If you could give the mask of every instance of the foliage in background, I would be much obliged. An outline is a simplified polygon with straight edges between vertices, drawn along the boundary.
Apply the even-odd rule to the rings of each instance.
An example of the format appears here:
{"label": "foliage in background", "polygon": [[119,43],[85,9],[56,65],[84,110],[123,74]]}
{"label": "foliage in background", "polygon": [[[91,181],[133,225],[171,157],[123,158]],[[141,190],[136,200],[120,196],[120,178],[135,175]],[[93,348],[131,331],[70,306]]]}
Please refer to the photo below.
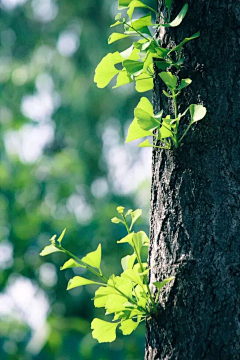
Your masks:
{"label": "foliage in background", "polygon": [[[152,23],[152,14],[156,15],[157,11],[140,1],[132,0],[118,0],[119,10],[123,10],[127,8],[128,19],[122,17],[122,13],[118,13],[115,18],[116,22],[111,27],[119,26],[123,29],[123,33],[113,32],[108,39],[108,43],[111,44],[119,40],[133,37],[133,41],[130,47],[120,53],[117,51],[106,55],[97,66],[94,79],[98,87],[103,88],[117,75],[115,88],[134,82],[136,90],[141,93],[153,89],[154,67],[154,63],[160,71],[159,75],[167,87],[167,91],[163,90],[163,94],[174,101],[174,117],[168,114],[164,116],[162,109],[158,114],[153,114],[153,107],[147,98],[143,97],[134,111],[134,119],[129,128],[126,142],[151,136],[154,140],[152,144],[148,139],[140,143],[139,147],[158,147],[166,149],[171,149],[173,144],[177,149],[192,125],[206,116],[206,108],[201,105],[192,104],[182,113],[178,112],[177,98],[183,89],[191,84],[192,80],[188,78],[181,80],[171,72],[181,69],[185,59],[181,55],[182,48],[186,43],[199,37],[200,31],[188,38],[183,39],[181,43],[175,46],[166,48],[161,47],[161,40],[156,40],[153,35],[150,28],[171,27],[175,27],[179,26],[186,15],[188,10],[188,4],[184,5],[175,19],[171,20],[171,9],[173,1],[166,0],[165,4],[168,10],[168,19],[161,14],[159,14],[161,20],[160,24],[155,25],[155,21]],[[180,120],[190,111],[190,120],[189,124],[181,137],[179,139],[179,130]],[[143,8],[151,11],[146,15],[133,19],[134,10],[138,8]]]}
{"label": "foliage in background", "polygon": [[[142,247],[149,247],[149,238],[143,230],[136,233],[132,231],[133,226],[142,213],[141,209],[124,211],[124,207],[118,207],[117,210],[122,218],[113,217],[112,222],[118,224],[123,224],[126,228],[128,234],[117,243],[127,243],[132,247],[133,253],[125,256],[121,259],[121,263],[123,271],[119,277],[112,274],[109,278],[103,274],[101,266],[102,255],[101,244],[99,244],[96,250],[88,254],[81,259],[70,252],[62,246],[62,241],[65,233],[65,229],[56,241],[56,235],[50,239],[51,245],[46,246],[40,254],[42,257],[57,252],[62,252],[71,258],[62,265],[61,270],[72,268],[81,267],[88,270],[94,276],[94,280],[83,277],[77,276],[70,279],[68,283],[67,291],[85,285],[94,285],[101,286],[95,291],[94,306],[98,308],[104,307],[106,311],[105,315],[115,314],[111,322],[95,318],[92,322],[91,327],[93,331],[91,335],[101,343],[106,342],[113,342],[116,338],[116,331],[118,326],[123,335],[130,335],[138,326],[141,322],[151,318],[152,314],[157,312],[157,306],[160,293],[158,291],[155,297],[151,294],[148,278],[148,274],[149,270],[147,262],[142,258]],[[161,282],[154,282],[153,285],[160,291],[168,282],[174,280],[173,276]],[[131,224],[128,223],[128,217],[131,217]]]}

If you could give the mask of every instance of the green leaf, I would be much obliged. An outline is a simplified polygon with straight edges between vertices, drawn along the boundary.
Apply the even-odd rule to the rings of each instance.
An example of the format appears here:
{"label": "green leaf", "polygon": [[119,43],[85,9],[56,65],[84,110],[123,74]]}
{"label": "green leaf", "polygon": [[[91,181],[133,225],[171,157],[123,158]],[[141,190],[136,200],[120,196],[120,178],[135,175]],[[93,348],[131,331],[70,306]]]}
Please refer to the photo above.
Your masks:
{"label": "green leaf", "polygon": [[164,82],[170,90],[174,90],[176,88],[177,82],[177,77],[170,72],[161,72],[159,75],[160,77]]}
{"label": "green leaf", "polygon": [[116,338],[116,330],[119,323],[117,323],[107,322],[97,318],[96,318],[92,321],[91,325],[91,329],[93,330],[92,334],[93,338],[98,340],[99,343],[109,342],[113,342]]}
{"label": "green leaf", "polygon": [[128,255],[121,259],[121,263],[123,270],[132,269],[135,261],[136,259],[136,255],[134,254],[130,255]]}
{"label": "green leaf", "polygon": [[170,98],[174,97],[168,93],[164,90],[162,90],[163,94],[167,97]]}
{"label": "green leaf", "polygon": [[111,219],[111,222],[115,224],[123,223],[124,225],[124,222],[120,219],[116,217],[115,217]]}
{"label": "green leaf", "polygon": [[177,16],[173,21],[168,24],[162,26],[169,27],[176,27],[180,25],[187,13],[188,9],[188,4],[185,4]]}
{"label": "green leaf", "polygon": [[123,9],[129,6],[129,4],[134,0],[118,0],[118,7],[119,9]]}
{"label": "green leaf", "polygon": [[130,319],[126,320],[122,320],[121,323],[120,328],[124,336],[125,335],[130,335],[137,327],[139,323],[134,321]]}
{"label": "green leaf", "polygon": [[136,109],[138,109],[138,108],[143,110],[150,114],[152,117],[153,115],[153,107],[151,103],[146,97],[142,97],[140,100],[140,101],[137,106]]}
{"label": "green leaf", "polygon": [[116,242],[118,243],[129,243],[132,247],[133,245],[133,234],[135,233],[131,233],[129,234],[120,240]]}
{"label": "green leaf", "polygon": [[[134,140],[151,135],[153,134],[149,131],[146,131],[142,129],[138,123],[137,118],[134,118],[134,119],[129,128],[126,141],[125,142],[127,143]],[[149,100],[145,97],[141,97],[140,101],[135,109],[143,109],[151,115],[153,115],[153,107]]]}
{"label": "green leaf", "polygon": [[88,253],[84,258],[80,259],[85,263],[95,268],[100,269],[101,259],[101,244],[99,244],[97,249],[95,251]]}
{"label": "green leaf", "polygon": [[140,93],[152,90],[154,85],[153,82],[153,77],[149,76],[149,74],[143,73],[141,74],[135,78],[136,84],[136,90]]}
{"label": "green leaf", "polygon": [[141,232],[133,233],[132,241],[133,245],[132,245],[135,250],[139,255],[141,250],[141,249],[147,242],[147,244],[149,243],[149,239],[148,237],[144,231],[139,231]]}
{"label": "green leaf", "polygon": [[60,250],[53,245],[48,245],[50,246],[47,246],[41,251],[40,256],[44,256],[48,255],[52,253],[58,252],[62,252],[62,250]]}
{"label": "green leaf", "polygon": [[148,6],[140,1],[136,0],[132,0],[134,1],[130,1],[128,5],[129,9],[127,12],[128,15],[130,20],[132,19],[133,11],[134,13],[135,8],[146,8],[156,13],[156,11],[152,8]]}
{"label": "green leaf", "polygon": [[62,232],[58,239],[57,240],[60,245],[61,245],[62,241],[66,231],[66,227]]}
{"label": "green leaf", "polygon": [[143,283],[141,277],[137,272],[132,269],[129,269],[125,270],[122,274],[122,276],[127,278],[128,279],[129,279],[136,284],[141,285],[139,286],[143,287]]}
{"label": "green leaf", "polygon": [[206,108],[202,105],[198,105],[192,104],[189,108],[191,116],[191,122],[193,123],[198,121],[204,118],[207,112]]}
{"label": "green leaf", "polygon": [[100,288],[96,290],[94,300],[94,306],[97,308],[105,307],[107,301],[109,296],[117,293],[115,289],[108,286],[106,287],[98,287]]}
{"label": "green leaf", "polygon": [[137,209],[131,213],[132,220],[131,227],[131,229],[134,224],[142,214],[142,210],[141,209]]}
{"label": "green leaf", "polygon": [[147,14],[147,15],[140,18],[134,21],[129,23],[129,25],[131,25],[134,29],[139,30],[147,26],[152,26],[153,24],[151,18],[151,13]]}
{"label": "green leaf", "polygon": [[116,22],[109,26],[111,27],[111,28],[121,24],[123,24],[122,21],[117,20]]}
{"label": "green leaf", "polygon": [[117,312],[119,312],[125,310],[125,308],[124,304],[125,304],[127,300],[126,297],[121,296],[118,292],[118,294],[109,295],[105,305],[106,313],[107,315],[110,314]]}
{"label": "green leaf", "polygon": [[190,85],[192,82],[192,80],[188,78],[186,79],[182,79],[180,85],[181,86],[178,86],[177,90],[181,90],[186,87]]}
{"label": "green leaf", "polygon": [[198,32],[194,34],[191,37],[187,38],[186,38],[178,45],[172,49],[170,50],[169,55],[172,52],[176,51],[180,51],[184,44],[188,42],[189,41],[193,40],[199,37],[200,36],[200,32]]}
{"label": "green leaf", "polygon": [[141,128],[141,129],[146,130],[146,131],[155,129],[155,128],[160,126],[160,122],[150,115],[145,111],[141,109],[135,109],[134,114],[137,119],[138,123]]}
{"label": "green leaf", "polygon": [[134,119],[130,125],[128,131],[127,137],[125,143],[131,142],[131,141],[151,135],[153,134],[149,131],[142,130],[138,123],[137,119],[135,117]]}
{"label": "green leaf", "polygon": [[170,13],[172,5],[173,0],[165,0],[165,5]]}
{"label": "green leaf", "polygon": [[120,71],[115,68],[115,65],[123,61],[125,59],[120,55],[119,51],[114,53],[110,53],[105,56],[101,61],[97,67],[95,71],[95,74],[94,81],[97,85],[99,88],[103,88],[107,86],[114,76],[118,74]]}
{"label": "green leaf", "polygon": [[78,263],[73,259],[68,259],[70,260],[66,261],[60,269],[61,270],[69,269],[70,268],[81,267],[86,268],[82,265],[81,265]]}
{"label": "green leaf", "polygon": [[173,280],[175,279],[175,277],[172,277],[168,278],[164,280],[161,282],[154,282],[153,285],[154,285],[160,290],[168,283]]}
{"label": "green leaf", "polygon": [[113,89],[117,88],[121,86],[123,86],[132,82],[133,82],[133,81],[129,75],[128,74],[126,70],[122,70],[121,73],[120,71],[117,77],[117,81],[115,86],[113,86]]}
{"label": "green leaf", "polygon": [[137,146],[141,148],[144,147],[153,147],[153,146],[148,139],[144,141]]}
{"label": "green leaf", "polygon": [[119,40],[129,37],[131,35],[119,33],[113,33],[109,36],[108,40],[108,44],[111,44]]}
{"label": "green leaf", "polygon": [[99,283],[85,278],[78,276],[76,276],[69,280],[68,284],[67,289],[68,290],[85,285],[88,285],[93,284],[98,285]]}
{"label": "green leaf", "polygon": [[137,73],[143,69],[143,62],[132,60],[124,60],[122,64],[123,64],[124,67],[129,75],[133,75]]}

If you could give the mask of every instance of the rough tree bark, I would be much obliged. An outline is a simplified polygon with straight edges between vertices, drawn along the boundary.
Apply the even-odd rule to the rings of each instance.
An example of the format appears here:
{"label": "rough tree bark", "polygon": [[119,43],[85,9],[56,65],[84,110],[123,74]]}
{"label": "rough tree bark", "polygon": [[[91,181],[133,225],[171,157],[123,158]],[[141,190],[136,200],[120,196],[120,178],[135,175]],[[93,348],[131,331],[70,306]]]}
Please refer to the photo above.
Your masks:
{"label": "rough tree bark", "polygon": [[[192,103],[204,103],[208,110],[208,116],[196,125],[188,134],[182,147],[175,151],[153,150],[153,167],[150,224],[150,248],[149,259],[151,270],[151,281],[158,281],[175,274],[175,280],[164,291],[161,296],[158,315],[147,323],[146,346],[145,360],[162,359],[166,360],[175,359],[185,360],[212,359],[234,360],[240,358],[240,191],[240,27],[240,0],[189,0],[189,11],[181,26],[167,31],[161,35],[163,45],[170,42],[178,44],[181,40],[201,30],[201,38],[188,43],[184,50],[185,66],[181,72],[181,78],[189,77],[194,81],[183,93],[180,103],[180,111]],[[161,95],[162,84],[155,73],[154,105],[156,112],[168,105]],[[178,0],[173,11],[174,15],[186,1]],[[163,0],[158,0],[159,11],[163,10]]]}

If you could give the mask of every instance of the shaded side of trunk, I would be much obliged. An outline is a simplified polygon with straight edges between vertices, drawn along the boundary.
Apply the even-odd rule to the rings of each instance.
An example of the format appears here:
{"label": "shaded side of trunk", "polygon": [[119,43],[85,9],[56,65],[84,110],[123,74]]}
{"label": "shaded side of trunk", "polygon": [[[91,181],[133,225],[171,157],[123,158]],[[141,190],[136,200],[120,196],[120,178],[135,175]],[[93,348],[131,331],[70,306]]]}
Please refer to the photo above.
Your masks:
{"label": "shaded side of trunk", "polygon": [[[240,0],[189,0],[189,11],[181,26],[167,31],[162,37],[163,46],[170,42],[177,43],[201,29],[201,38],[188,43],[184,49],[185,66],[180,74],[181,78],[189,77],[194,81],[183,93],[179,99],[179,107],[181,112],[191,103],[204,103],[208,110],[208,114],[206,118],[194,126],[185,139],[183,146],[174,151],[160,150],[153,150],[153,166],[150,221],[150,248],[149,259],[151,270],[151,282],[160,281],[173,274],[176,278],[161,294],[158,316],[147,323],[146,348],[145,360],[162,359],[178,359],[182,360],[215,359],[231,360],[240,359],[240,193]],[[167,107],[167,100],[161,97],[161,88],[165,89],[156,72],[154,96],[155,112]],[[182,7],[184,1],[175,1],[174,15]],[[163,9],[163,2],[159,0],[159,10]],[[179,127],[185,130],[187,122]]]}

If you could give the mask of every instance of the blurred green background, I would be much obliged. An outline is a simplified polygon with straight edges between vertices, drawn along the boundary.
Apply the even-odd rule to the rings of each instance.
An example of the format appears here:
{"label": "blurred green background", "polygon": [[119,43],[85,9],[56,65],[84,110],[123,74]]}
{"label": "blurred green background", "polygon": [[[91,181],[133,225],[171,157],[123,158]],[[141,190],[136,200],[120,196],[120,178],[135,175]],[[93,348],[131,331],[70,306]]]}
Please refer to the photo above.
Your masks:
{"label": "blurred green background", "polygon": [[[116,207],[120,205],[132,208],[142,207],[144,215],[136,228],[148,231],[148,217],[150,193],[151,151],[147,149],[138,149],[136,144],[124,144],[124,138],[134,110],[141,95],[136,93],[132,85],[114,90],[110,88],[99,90],[93,82],[94,70],[103,56],[109,51],[123,50],[127,45],[120,42],[109,47],[106,42],[110,32],[109,28],[117,11],[117,0],[27,0],[0,0],[0,212],[0,360],[57,359],[135,360],[144,358],[144,324],[132,335],[124,338],[120,336],[114,343],[100,345],[91,337],[90,322],[96,316],[104,318],[104,310],[94,308],[91,301],[95,288],[81,288],[66,292],[67,281],[75,274],[72,270],[60,273],[59,268],[66,259],[62,253],[43,258],[38,255],[53,234],[58,234],[67,226],[67,231],[64,241],[65,247],[80,257],[95,249],[100,241],[103,247],[103,267],[107,275],[119,272],[120,259],[130,249],[115,242],[125,234],[124,228],[110,223],[110,218],[116,215]],[[156,1],[148,1],[153,7]]]}

